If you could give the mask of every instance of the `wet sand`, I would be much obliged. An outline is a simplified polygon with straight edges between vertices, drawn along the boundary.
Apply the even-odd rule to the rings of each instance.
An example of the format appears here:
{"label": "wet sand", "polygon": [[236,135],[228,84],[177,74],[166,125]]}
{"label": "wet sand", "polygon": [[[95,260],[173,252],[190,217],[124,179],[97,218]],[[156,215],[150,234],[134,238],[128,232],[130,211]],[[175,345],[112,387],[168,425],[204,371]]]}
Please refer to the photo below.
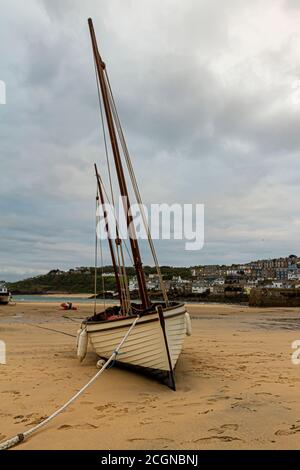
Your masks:
{"label": "wet sand", "polygon": [[82,298],[88,299],[92,297],[93,294],[89,293],[76,294],[68,293],[56,293],[58,294],[52,293],[54,294],[43,294],[40,296],[45,298],[45,301],[47,301],[47,298],[51,298],[50,299],[54,297],[55,298],[68,298],[68,297],[81,299]]}
{"label": "wet sand", "polygon": [[[110,369],[75,403],[46,427],[15,449],[263,449],[298,449],[300,433],[300,367],[291,363],[291,343],[300,338],[300,309],[261,309],[224,305],[191,305],[188,309],[193,318],[193,337],[187,338],[176,371],[177,393],[147,378],[116,368]],[[7,344],[7,364],[0,367],[0,440],[25,431],[53,412],[66,401],[96,373],[96,357],[91,351],[82,365],[76,359],[74,342],[80,319],[91,313],[92,305],[80,304],[77,312],[62,312],[57,303],[30,304],[20,303],[15,306],[0,306],[0,339]]]}

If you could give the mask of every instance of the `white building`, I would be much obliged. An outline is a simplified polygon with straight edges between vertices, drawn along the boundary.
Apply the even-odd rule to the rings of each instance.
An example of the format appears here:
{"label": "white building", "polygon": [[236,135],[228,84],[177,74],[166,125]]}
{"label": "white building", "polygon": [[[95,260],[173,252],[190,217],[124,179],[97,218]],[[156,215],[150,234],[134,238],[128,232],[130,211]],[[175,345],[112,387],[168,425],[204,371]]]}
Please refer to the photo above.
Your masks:
{"label": "white building", "polygon": [[238,274],[238,270],[236,269],[229,269],[231,270],[227,270],[226,273],[228,276],[236,276]]}
{"label": "white building", "polygon": [[288,272],[288,280],[300,280],[300,272],[299,270],[296,270]]}
{"label": "white building", "polygon": [[129,291],[132,292],[138,290],[138,286],[137,279],[136,277],[129,279]]}
{"label": "white building", "polygon": [[270,288],[282,288],[283,286],[283,282],[279,281],[273,281],[273,282],[265,287]]}
{"label": "white building", "polygon": [[221,278],[217,279],[215,279],[212,283],[213,286],[219,285],[223,285],[225,284],[225,280]]}
{"label": "white building", "polygon": [[192,293],[195,294],[202,294],[206,292],[208,290],[210,290],[206,287],[194,286],[192,286]]}

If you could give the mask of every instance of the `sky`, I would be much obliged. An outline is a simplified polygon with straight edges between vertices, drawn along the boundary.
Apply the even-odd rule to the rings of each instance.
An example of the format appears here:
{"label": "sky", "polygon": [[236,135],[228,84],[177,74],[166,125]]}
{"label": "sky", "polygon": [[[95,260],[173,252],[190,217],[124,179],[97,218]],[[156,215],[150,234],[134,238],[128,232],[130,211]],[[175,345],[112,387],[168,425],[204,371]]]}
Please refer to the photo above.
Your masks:
{"label": "sky", "polygon": [[[99,109],[87,19],[92,16],[102,56],[106,63],[127,142],[145,203],[201,203],[205,205],[205,243],[202,250],[186,252],[184,240],[157,241],[159,263],[177,266],[240,262],[299,253],[300,211],[299,207],[300,191],[300,0],[186,0],[109,0],[0,0],[0,79],[6,83],[7,103],[0,106],[0,279],[15,280],[44,273],[54,268],[67,269],[76,266],[94,265],[95,190],[94,161],[105,172],[105,156],[99,118]],[[142,253],[145,264],[152,264],[150,255],[142,242]],[[109,263],[108,252],[105,247],[103,263]]]}

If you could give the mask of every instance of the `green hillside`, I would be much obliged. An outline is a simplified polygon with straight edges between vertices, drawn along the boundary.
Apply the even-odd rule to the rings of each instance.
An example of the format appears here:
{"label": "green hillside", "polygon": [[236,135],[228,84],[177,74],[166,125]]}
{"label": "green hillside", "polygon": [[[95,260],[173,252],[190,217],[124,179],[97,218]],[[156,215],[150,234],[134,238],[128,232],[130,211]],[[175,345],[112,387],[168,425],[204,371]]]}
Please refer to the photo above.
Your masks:
{"label": "green hillside", "polygon": [[[66,272],[58,270],[51,270],[47,275],[42,275],[16,282],[7,284],[13,294],[34,294],[57,293],[94,293],[94,268],[83,267],[70,270]],[[190,268],[177,268],[165,266],[161,268],[163,273],[164,279],[172,279],[173,276],[180,276],[188,280],[191,276]],[[116,286],[114,277],[104,277],[104,287],[105,291],[114,291]],[[102,292],[103,288],[101,270],[99,269],[97,278],[98,292]],[[156,271],[154,267],[144,266],[145,275],[154,274]],[[129,267],[125,269],[129,278],[135,276],[134,268]],[[112,266],[106,266],[103,270],[104,273],[113,273]]]}

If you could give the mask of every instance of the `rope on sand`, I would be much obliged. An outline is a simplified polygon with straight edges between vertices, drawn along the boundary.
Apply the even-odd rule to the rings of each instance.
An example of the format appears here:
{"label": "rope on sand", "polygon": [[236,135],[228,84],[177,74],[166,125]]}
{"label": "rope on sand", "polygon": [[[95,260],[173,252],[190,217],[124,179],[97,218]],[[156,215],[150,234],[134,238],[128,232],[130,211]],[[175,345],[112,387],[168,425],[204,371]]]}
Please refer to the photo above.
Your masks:
{"label": "rope on sand", "polygon": [[65,315],[63,315],[62,318],[64,318],[68,320],[73,322],[78,323],[78,321],[81,321],[82,322],[85,318],[72,317],[72,318]]}
{"label": "rope on sand", "polygon": [[68,336],[75,337],[76,339],[76,335],[74,335],[70,333],[68,333],[58,330],[46,327],[41,327],[43,326],[28,323],[27,325],[37,328],[53,332],[62,334]]}
{"label": "rope on sand", "polygon": [[50,416],[34,427],[27,431],[23,433],[18,434],[10,439],[0,444],[0,450],[6,450],[22,442],[38,430],[46,425],[52,420],[66,409],[70,405],[80,396],[84,393],[86,389],[90,387],[102,374],[115,359],[120,353],[120,350],[136,325],[140,317],[137,316],[127,332],[118,346],[103,366],[88,383],[84,386],[69,400],[66,403]]}

